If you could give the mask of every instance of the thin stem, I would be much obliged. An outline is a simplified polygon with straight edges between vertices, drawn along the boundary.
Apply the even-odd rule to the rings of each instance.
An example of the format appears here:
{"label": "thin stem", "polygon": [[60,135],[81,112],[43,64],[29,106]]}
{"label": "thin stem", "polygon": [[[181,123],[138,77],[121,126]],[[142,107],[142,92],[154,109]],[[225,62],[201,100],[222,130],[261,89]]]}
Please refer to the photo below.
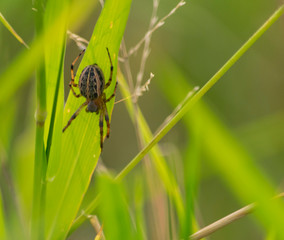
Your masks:
{"label": "thin stem", "polygon": [[[205,227],[201,229],[195,233],[190,236],[190,239],[193,240],[198,240],[203,238],[222,228],[239,219],[246,216],[254,211],[257,205],[258,204],[253,203],[246,206],[224,217]],[[284,193],[280,193],[279,195],[275,196],[272,200],[278,199],[284,197]]]}
{"label": "thin stem", "polygon": [[187,100],[184,106],[168,123],[168,124],[163,127],[155,136],[149,143],[148,145],[144,147],[128,165],[117,175],[116,179],[120,180],[124,178],[143,158],[155,144],[159,142],[175,125],[202,97],[206,93],[234,64],[254,43],[258,38],[262,36],[263,33],[267,31],[272,24],[283,14],[284,10],[284,5],[277,9],[269,19],[248,39],[242,46],[221,68],[193,97]]}
{"label": "thin stem", "polygon": [[[145,69],[146,61],[150,53],[150,44],[152,35],[148,33],[147,37],[144,42],[144,46],[142,54],[139,72],[138,71],[136,85],[135,89],[137,90],[141,85]],[[157,12],[159,4],[159,0],[153,0],[153,10],[149,26],[149,31],[152,29],[157,20]],[[137,102],[138,96],[136,96],[135,102]]]}
{"label": "thin stem", "polygon": [[[32,212],[31,239],[44,239],[44,225],[45,193],[45,183],[44,183],[46,172],[47,165],[46,160],[45,150],[44,143],[44,126],[46,115],[46,89],[45,72],[44,63],[43,61],[38,64],[37,69],[36,79],[37,93],[37,109],[35,114],[36,124],[36,133],[35,150],[34,173],[33,205]],[[33,4],[34,9],[36,9],[35,16],[36,34],[39,35],[43,32],[43,15],[44,17],[43,2],[40,0],[35,0]]]}
{"label": "thin stem", "polygon": [[152,28],[149,28],[149,29],[144,36],[134,47],[130,49],[128,54],[127,57],[129,57],[134,53],[138,51],[138,50],[147,39],[150,36],[159,28],[164,25],[166,19],[170,17],[170,16],[174,14],[177,9],[182,6],[186,3],[184,0],[181,0],[176,6],[176,7],[171,10],[168,14],[161,19],[155,25],[153,24]]}
{"label": "thin stem", "polygon": [[92,213],[98,206],[100,199],[101,201],[101,196],[99,193],[84,210],[73,222],[71,227],[68,233],[69,236],[72,232],[73,232],[83,224],[86,219],[87,221],[87,215],[93,214]]}
{"label": "thin stem", "polygon": [[3,24],[11,33],[16,39],[28,49],[29,49],[29,47],[24,41],[17,33],[5,18],[0,11],[0,20]]}
{"label": "thin stem", "polygon": [[209,235],[227,225],[247,215],[253,211],[255,207],[255,204],[250,204],[226,216],[207,226],[201,229],[195,233],[190,236],[190,239],[193,240],[198,240],[203,238]]}

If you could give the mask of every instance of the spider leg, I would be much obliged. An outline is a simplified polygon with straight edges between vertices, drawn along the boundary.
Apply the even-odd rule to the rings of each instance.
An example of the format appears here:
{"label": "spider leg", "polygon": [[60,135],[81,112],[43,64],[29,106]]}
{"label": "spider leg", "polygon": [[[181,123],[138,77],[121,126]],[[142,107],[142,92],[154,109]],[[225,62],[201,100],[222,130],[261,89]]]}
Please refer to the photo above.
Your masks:
{"label": "spider leg", "polygon": [[100,143],[101,151],[103,148],[103,122],[104,112],[102,111],[101,110],[99,122],[100,132],[100,141],[101,139]]}
{"label": "spider leg", "polygon": [[111,64],[110,69],[110,75],[109,79],[104,88],[105,89],[109,87],[112,81],[113,70],[113,66],[112,62],[108,48],[106,48],[107,50],[108,55],[110,62],[110,66]]}
{"label": "spider leg", "polygon": [[106,103],[108,102],[115,96],[118,83],[117,81],[116,84],[113,94],[109,97],[109,98],[105,100],[105,104]]}
{"label": "spider leg", "polygon": [[[70,82],[69,84],[70,89],[71,88],[73,94],[76,98],[80,98],[78,97],[82,96],[80,93],[78,94],[77,95],[71,84]],[[76,86],[72,85],[75,87],[77,87],[77,83],[76,85],[75,83]]]}
{"label": "spider leg", "polygon": [[105,108],[105,120],[107,124],[107,138],[109,138],[110,132],[110,125],[109,118],[106,106]]}
{"label": "spider leg", "polygon": [[62,132],[63,132],[68,128],[71,123],[78,115],[85,105],[86,106],[89,102],[87,101],[83,103],[76,111],[71,117],[68,122],[66,126],[63,128]]}
{"label": "spider leg", "polygon": [[74,91],[73,87],[78,87],[78,84],[75,84],[74,79],[74,71],[73,69],[75,64],[79,58],[85,51],[85,49],[81,52],[80,53],[72,63],[71,66],[71,81],[69,83],[69,87],[71,88],[72,92],[73,93],[76,98],[77,96],[77,98],[81,96],[81,94],[76,94],[75,89]]}

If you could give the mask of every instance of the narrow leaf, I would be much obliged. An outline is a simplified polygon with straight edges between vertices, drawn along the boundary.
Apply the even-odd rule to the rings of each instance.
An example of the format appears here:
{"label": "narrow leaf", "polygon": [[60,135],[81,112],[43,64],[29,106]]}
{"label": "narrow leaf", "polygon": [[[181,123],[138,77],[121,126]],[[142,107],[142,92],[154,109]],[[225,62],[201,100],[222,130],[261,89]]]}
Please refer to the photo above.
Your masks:
{"label": "narrow leaf", "polygon": [[[72,123],[63,135],[61,153],[56,156],[50,156],[50,162],[51,166],[48,170],[47,197],[47,239],[61,239],[65,237],[78,210],[84,195],[89,185],[90,179],[98,160],[100,153],[100,141],[98,115],[87,113],[83,110],[79,116]],[[120,44],[130,9],[131,0],[120,1],[108,0],[105,5],[97,22],[88,47],[79,67],[76,75],[75,82],[78,82],[78,77],[85,66],[97,63],[103,71],[107,82],[110,75],[110,64],[106,49],[108,47],[114,67],[113,82],[106,92],[107,97],[111,95],[114,89],[116,72],[117,57]],[[70,92],[64,111],[63,124],[66,124],[72,115],[85,100],[83,97],[77,98]],[[113,105],[113,100],[107,104],[108,111],[110,116]]]}
{"label": "narrow leaf", "polygon": [[4,17],[0,11],[0,20],[3,24],[11,33],[16,39],[28,49],[30,48],[28,46],[24,41],[16,32],[13,28]]}

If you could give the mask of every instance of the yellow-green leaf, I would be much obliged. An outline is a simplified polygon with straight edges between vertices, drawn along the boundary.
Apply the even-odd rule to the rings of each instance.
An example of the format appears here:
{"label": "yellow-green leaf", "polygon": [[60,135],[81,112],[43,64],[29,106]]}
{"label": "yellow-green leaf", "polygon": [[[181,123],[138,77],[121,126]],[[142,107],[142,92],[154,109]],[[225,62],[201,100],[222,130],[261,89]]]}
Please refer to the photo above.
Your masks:
{"label": "yellow-green leaf", "polygon": [[[96,166],[100,153],[100,141],[98,115],[87,113],[83,110],[79,116],[75,119],[67,130],[63,134],[61,152],[57,155],[51,155],[49,161],[49,166],[47,176],[46,219],[46,233],[47,239],[61,239],[65,237],[80,206],[83,196],[87,189],[93,172]],[[106,96],[110,96],[114,90],[117,60],[120,43],[123,35],[131,4],[131,0],[120,1],[112,0],[107,0],[96,24],[96,25],[88,47],[79,67],[76,75],[75,82],[78,82],[78,78],[82,70],[85,66],[97,63],[104,73],[106,79],[108,79],[110,74],[110,65],[106,49],[109,49],[114,67],[113,82],[106,92]],[[75,98],[71,92],[65,106],[62,129],[75,111],[85,100],[83,97]],[[111,115],[114,99],[107,104],[109,115]]]}

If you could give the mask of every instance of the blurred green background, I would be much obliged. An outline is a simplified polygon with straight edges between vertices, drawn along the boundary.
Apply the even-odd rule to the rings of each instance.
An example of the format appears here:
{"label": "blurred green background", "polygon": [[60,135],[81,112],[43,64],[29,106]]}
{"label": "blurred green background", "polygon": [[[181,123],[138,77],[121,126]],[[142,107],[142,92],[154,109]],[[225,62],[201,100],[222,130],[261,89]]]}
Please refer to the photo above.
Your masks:
{"label": "blurred green background", "polygon": [[[284,1],[276,0],[238,0],[233,1],[217,0],[190,0],[166,21],[164,25],[153,34],[150,53],[144,75],[144,83],[152,71],[155,75],[149,87],[149,91],[139,98],[139,104],[153,133],[177,105],[167,96],[165,88],[175,92],[178,82],[172,73],[170,80],[165,80],[165,74],[173,69],[173,74],[178,70],[185,78],[191,86],[203,86],[236,51],[276,9]],[[217,117],[253,158],[255,163],[274,185],[283,188],[284,154],[284,46],[284,17],[275,23],[206,95],[204,100]],[[0,157],[4,159],[12,152],[15,156],[19,154],[23,164],[32,165],[32,162],[24,161],[33,155],[34,140],[35,85],[32,77],[17,93],[10,101],[0,107],[1,119],[1,136]],[[222,180],[218,172],[206,159],[206,149],[201,148],[196,201],[196,216],[201,227],[206,225],[244,206],[233,195],[231,190]],[[111,126],[111,138],[105,142],[102,158],[107,168],[119,171],[136,155],[139,149],[134,126],[123,103],[117,103],[114,108]],[[0,2],[0,11],[26,43],[31,43],[34,37],[34,31],[31,1],[16,0]],[[146,34],[152,11],[152,0],[140,1],[134,0],[132,6],[124,38],[128,49],[136,44]],[[191,134],[186,125],[179,122],[160,143],[161,148],[169,161],[181,162],[186,155],[191,139]],[[264,233],[260,225],[251,217],[246,217],[211,235],[209,239],[260,239]],[[24,47],[0,23],[0,72],[4,71],[21,51]],[[64,67],[66,88],[70,78],[70,64],[80,51],[72,40],[68,40]],[[97,9],[76,34],[89,40],[100,11],[99,4]],[[160,0],[158,16],[163,17],[176,5],[178,1]],[[129,59],[134,80],[140,65],[141,50]],[[76,239],[84,233],[85,239],[92,239],[91,227],[87,224],[86,228],[74,233],[69,239]],[[10,109],[16,109],[16,115],[11,120],[9,116]],[[185,97],[176,92],[179,101]],[[0,79],[0,82],[11,81],[14,79]],[[13,175],[26,174],[18,170]],[[120,99],[121,95],[117,93],[116,100]],[[14,130],[8,132],[9,126]],[[11,162],[12,170],[15,163]],[[2,176],[1,181],[6,180]]]}

